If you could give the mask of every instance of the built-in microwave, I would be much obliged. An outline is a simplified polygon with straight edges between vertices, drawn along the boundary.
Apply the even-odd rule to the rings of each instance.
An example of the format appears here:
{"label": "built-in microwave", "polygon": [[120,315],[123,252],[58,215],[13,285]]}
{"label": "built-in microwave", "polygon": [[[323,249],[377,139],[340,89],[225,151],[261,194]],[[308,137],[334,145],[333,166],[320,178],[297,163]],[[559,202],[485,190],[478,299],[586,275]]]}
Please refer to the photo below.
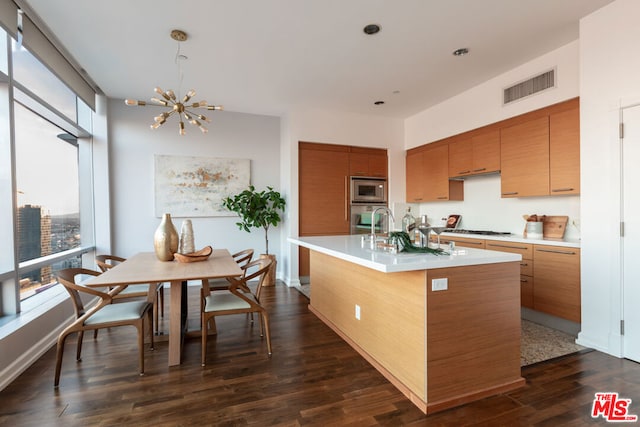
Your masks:
{"label": "built-in microwave", "polygon": [[361,177],[351,177],[351,203],[387,204],[387,183],[386,179]]}

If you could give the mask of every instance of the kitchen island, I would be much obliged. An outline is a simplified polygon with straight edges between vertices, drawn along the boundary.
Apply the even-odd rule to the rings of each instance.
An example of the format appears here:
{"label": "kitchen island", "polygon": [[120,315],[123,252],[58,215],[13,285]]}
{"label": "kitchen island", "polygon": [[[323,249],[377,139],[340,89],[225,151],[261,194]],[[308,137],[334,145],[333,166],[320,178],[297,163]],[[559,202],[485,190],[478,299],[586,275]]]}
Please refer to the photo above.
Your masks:
{"label": "kitchen island", "polygon": [[509,253],[462,248],[448,255],[392,253],[371,250],[358,236],[318,236],[312,237],[289,238],[290,242],[310,249],[311,287],[310,310],[345,340],[425,413],[432,413],[520,387],[525,384],[520,372],[520,255]]}

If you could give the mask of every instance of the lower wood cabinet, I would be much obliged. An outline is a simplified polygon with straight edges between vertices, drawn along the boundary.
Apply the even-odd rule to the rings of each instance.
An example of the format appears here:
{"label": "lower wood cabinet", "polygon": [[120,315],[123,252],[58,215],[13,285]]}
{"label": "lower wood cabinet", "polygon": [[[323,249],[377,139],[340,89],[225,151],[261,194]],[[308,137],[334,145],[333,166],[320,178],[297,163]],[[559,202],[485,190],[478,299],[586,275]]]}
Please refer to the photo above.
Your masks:
{"label": "lower wood cabinet", "polygon": [[534,309],[559,317],[579,323],[581,319],[580,277],[580,250],[576,248],[540,245],[534,245],[534,275],[535,279],[534,294]]}
{"label": "lower wood cabinet", "polygon": [[[442,245],[448,244],[453,241],[456,246],[465,247],[470,247],[478,249],[485,249],[485,240],[479,239],[474,239],[461,237],[457,237],[441,236],[440,241]],[[431,236],[432,243],[438,240],[435,236]]]}
{"label": "lower wood cabinet", "polygon": [[500,241],[485,240],[485,249],[522,254],[522,260],[520,265],[521,305],[528,308],[578,323],[581,321],[580,270],[580,249],[569,247],[516,243]]}
{"label": "lower wood cabinet", "polygon": [[533,259],[533,245],[513,242],[495,241],[487,240],[485,244],[486,249],[520,254],[522,257],[520,264],[520,284],[521,306],[534,309],[534,294]]}

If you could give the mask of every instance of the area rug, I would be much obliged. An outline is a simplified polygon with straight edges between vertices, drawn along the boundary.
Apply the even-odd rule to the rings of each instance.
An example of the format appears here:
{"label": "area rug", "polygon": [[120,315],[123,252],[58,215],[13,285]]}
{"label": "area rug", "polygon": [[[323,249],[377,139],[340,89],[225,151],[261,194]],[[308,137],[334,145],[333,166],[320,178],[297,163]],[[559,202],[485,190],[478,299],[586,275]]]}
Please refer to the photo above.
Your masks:
{"label": "area rug", "polygon": [[586,348],[575,343],[575,338],[569,334],[522,319],[521,323],[522,327],[521,340],[521,366],[525,366],[580,351]]}

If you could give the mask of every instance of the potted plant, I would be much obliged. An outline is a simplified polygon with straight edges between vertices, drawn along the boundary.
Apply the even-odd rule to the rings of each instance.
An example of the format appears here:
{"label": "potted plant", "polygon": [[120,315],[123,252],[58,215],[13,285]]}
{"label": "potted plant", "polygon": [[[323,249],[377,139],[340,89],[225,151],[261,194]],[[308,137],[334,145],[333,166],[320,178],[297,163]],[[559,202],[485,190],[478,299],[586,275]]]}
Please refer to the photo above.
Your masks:
{"label": "potted plant", "polygon": [[250,228],[263,228],[265,235],[265,245],[266,253],[260,257],[267,257],[272,259],[272,265],[266,282],[270,285],[275,284],[276,262],[275,255],[269,255],[269,245],[268,234],[270,226],[276,226],[280,223],[282,219],[280,214],[284,212],[286,202],[281,196],[279,192],[268,186],[266,190],[260,191],[256,191],[252,184],[249,188],[233,196],[227,197],[223,199],[223,206],[231,211],[236,212],[242,221],[236,223],[240,230],[250,232]]}

